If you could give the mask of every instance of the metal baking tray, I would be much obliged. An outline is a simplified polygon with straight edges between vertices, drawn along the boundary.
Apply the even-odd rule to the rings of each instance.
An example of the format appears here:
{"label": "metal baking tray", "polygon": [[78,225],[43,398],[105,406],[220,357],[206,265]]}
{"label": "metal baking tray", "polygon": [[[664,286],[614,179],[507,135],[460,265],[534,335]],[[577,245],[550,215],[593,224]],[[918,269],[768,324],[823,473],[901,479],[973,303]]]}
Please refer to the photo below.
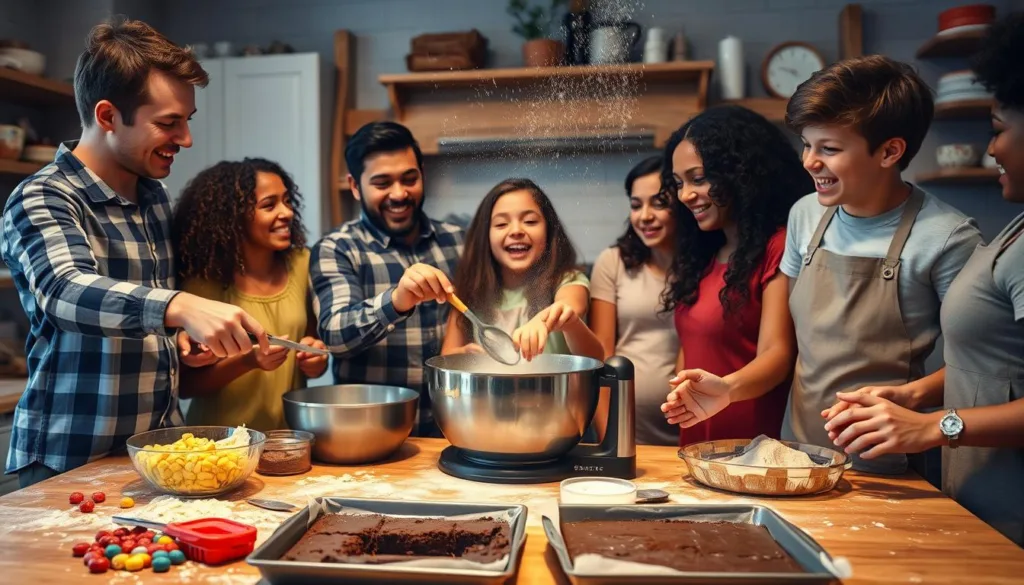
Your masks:
{"label": "metal baking tray", "polygon": [[650,575],[640,576],[589,574],[576,573],[560,531],[555,529],[554,522],[546,516],[542,517],[542,523],[549,542],[557,556],[562,570],[574,585],[611,585],[625,582],[653,584],[732,583],[743,585],[774,583],[826,584],[839,582],[839,578],[832,573],[822,560],[822,554],[831,563],[831,558],[812,538],[767,507],[756,505],[656,505],[617,507],[589,505],[559,505],[560,523],[590,520],[674,519],[702,515],[745,515],[751,524],[765,526],[776,541],[807,573],[744,573],[682,572],[677,575]]}
{"label": "metal baking tray", "polygon": [[275,585],[293,585],[364,582],[403,583],[439,582],[457,584],[502,584],[517,572],[525,541],[527,507],[519,505],[400,501],[331,497],[320,497],[315,499],[316,504],[323,504],[329,513],[336,513],[347,507],[387,515],[414,516],[455,516],[478,513],[482,515],[515,511],[517,514],[511,527],[511,548],[509,562],[503,572],[380,565],[370,565],[284,561],[279,559],[308,531],[310,509],[306,507],[284,522],[268,539],[247,557],[247,562],[260,570],[265,582]]}

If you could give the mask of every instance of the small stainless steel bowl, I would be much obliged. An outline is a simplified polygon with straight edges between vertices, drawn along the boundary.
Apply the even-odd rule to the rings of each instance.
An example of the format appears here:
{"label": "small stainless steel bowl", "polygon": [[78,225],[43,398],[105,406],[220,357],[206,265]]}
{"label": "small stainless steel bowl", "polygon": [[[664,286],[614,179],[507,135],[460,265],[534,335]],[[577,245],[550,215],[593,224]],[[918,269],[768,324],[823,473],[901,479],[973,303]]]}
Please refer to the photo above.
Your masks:
{"label": "small stainless steel bowl", "polygon": [[407,388],[379,385],[345,384],[339,385],[305,388],[286,393],[283,397],[284,414],[290,428],[310,432],[316,437],[311,449],[315,460],[339,464],[359,464],[383,459],[395,452],[409,436],[416,418],[419,396],[417,392]]}

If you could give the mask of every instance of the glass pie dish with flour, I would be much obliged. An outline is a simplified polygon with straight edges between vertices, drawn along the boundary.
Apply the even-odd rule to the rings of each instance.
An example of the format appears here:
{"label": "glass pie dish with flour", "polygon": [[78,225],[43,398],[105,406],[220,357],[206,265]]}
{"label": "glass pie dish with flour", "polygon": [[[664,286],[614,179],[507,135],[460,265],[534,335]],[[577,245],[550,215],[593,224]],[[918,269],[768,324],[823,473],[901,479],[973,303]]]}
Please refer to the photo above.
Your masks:
{"label": "glass pie dish with flour", "polygon": [[838,483],[844,471],[851,466],[850,457],[839,451],[801,443],[780,441],[761,435],[752,440],[718,440],[690,444],[679,450],[678,456],[685,461],[693,478],[700,483],[718,489],[739,493],[777,496],[814,494],[831,490]]}

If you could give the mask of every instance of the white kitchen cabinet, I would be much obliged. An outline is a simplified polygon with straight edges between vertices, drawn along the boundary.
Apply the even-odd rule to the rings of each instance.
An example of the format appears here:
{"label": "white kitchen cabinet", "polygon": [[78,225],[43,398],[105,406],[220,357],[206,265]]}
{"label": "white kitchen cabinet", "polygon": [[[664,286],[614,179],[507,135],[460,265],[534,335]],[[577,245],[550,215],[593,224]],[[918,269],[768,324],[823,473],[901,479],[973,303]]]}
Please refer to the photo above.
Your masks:
{"label": "white kitchen cabinet", "polygon": [[246,157],[260,157],[279,163],[294,179],[304,198],[304,222],[312,243],[322,234],[323,207],[321,158],[319,80],[319,55],[315,53],[292,54],[204,60],[202,64],[210,79],[207,87],[196,91],[197,111],[190,125],[194,146],[177,154],[170,176],[164,180],[173,201],[189,181],[201,170],[223,160],[240,160]]}

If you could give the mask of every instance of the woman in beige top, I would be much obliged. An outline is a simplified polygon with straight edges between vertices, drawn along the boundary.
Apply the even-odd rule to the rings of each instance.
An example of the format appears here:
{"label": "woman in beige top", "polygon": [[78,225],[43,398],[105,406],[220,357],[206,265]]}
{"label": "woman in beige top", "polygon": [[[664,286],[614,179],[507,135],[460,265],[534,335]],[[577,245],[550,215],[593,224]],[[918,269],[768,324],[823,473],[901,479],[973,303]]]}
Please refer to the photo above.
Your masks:
{"label": "woman in beige top", "polygon": [[[679,427],[667,423],[661,408],[668,390],[668,380],[674,376],[679,344],[671,314],[660,312],[660,298],[666,282],[666,272],[673,255],[676,222],[671,210],[671,199],[662,191],[661,172],[663,160],[660,155],[641,161],[627,176],[625,186],[630,203],[629,225],[615,245],[600,254],[592,270],[590,322],[592,329],[603,345],[605,356],[620,355],[632,361],[636,369],[636,441],[641,444],[678,445]],[[608,397],[602,395],[596,420],[603,421]]]}

